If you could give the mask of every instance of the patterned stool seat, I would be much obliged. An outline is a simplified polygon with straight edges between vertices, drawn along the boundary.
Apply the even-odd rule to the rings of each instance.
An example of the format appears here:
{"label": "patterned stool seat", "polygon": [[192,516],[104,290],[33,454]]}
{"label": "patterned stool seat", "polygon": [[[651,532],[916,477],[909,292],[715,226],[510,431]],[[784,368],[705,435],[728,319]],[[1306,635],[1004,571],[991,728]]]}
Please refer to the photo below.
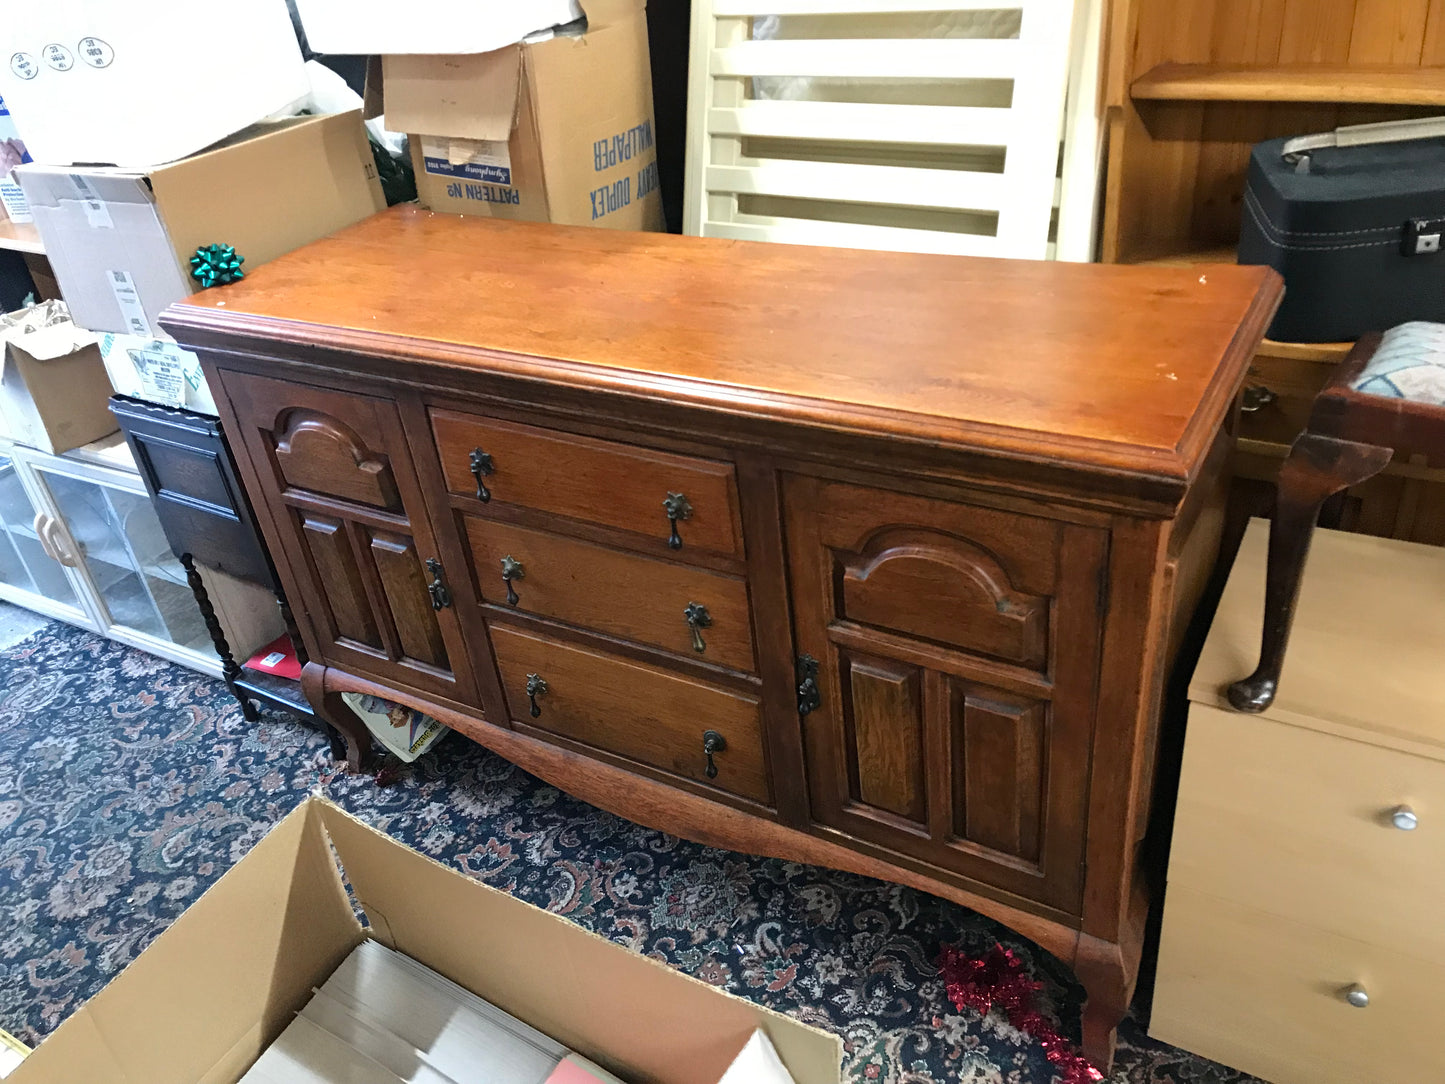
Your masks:
{"label": "patterned stool seat", "polygon": [[1414,321],[1399,325],[1384,333],[1377,348],[1350,384],[1352,390],[1365,394],[1445,407],[1445,323]]}

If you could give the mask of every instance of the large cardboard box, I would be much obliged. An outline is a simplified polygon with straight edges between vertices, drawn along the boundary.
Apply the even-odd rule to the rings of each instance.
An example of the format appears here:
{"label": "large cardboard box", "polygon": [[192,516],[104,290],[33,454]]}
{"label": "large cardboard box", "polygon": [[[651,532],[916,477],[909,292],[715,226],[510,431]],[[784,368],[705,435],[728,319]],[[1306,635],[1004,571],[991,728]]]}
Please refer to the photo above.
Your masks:
{"label": "large cardboard box", "polygon": [[143,3],[119,3],[114,0],[59,0],[6,5],[3,17],[5,44],[0,72],[0,93],[10,105],[35,160],[55,164],[90,163],[142,166],[173,160],[197,151],[307,96],[309,85],[285,0],[247,0],[243,3],[198,4],[193,0],[147,0]]}
{"label": "large cardboard box", "polygon": [[42,323],[47,313],[62,318],[64,309],[60,302],[51,301],[12,316],[23,322],[0,330],[0,435],[22,445],[58,454],[87,444],[116,431],[118,425],[108,408],[111,386],[96,337],[63,318],[31,331],[24,328]]}
{"label": "large cardboard box", "polygon": [[91,330],[153,337],[159,312],[200,287],[190,274],[189,259],[200,245],[231,244],[245,260],[245,271],[386,208],[359,110],[326,116],[292,118],[251,127],[210,150],[179,161],[142,170],[25,165],[16,169],[59,286],[76,323]]}
{"label": "large cardboard box", "polygon": [[[428,859],[367,826],[324,799],[310,798],[286,818],[128,967],[48,1037],[9,1079],[14,1084],[181,1084],[234,1084],[347,954],[367,936],[405,953],[627,1080],[642,1084],[715,1084],[756,1027],[765,1030],[798,1084],[838,1084],[841,1042],[832,1036],[704,984]],[[342,874],[356,894],[370,926],[358,923]]]}
{"label": "large cardboard box", "polygon": [[587,32],[516,44],[484,53],[443,55],[386,55],[383,61],[385,110],[389,129],[409,133],[420,203],[433,210],[567,224],[657,230],[664,228],[655,145],[650,65],[644,0],[585,0]]}

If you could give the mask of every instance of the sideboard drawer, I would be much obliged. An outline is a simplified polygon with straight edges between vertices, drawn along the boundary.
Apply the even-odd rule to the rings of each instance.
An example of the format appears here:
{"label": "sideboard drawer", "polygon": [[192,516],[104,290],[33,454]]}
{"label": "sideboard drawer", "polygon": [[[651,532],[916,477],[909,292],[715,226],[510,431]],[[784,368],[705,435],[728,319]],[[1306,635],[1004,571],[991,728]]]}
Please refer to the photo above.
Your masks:
{"label": "sideboard drawer", "polygon": [[[1195,703],[1191,705],[1169,871],[1170,883],[1201,889],[1305,923],[1445,963],[1445,926],[1438,920],[1445,891],[1445,763],[1300,727]],[[1399,808],[1401,825],[1416,824],[1412,830],[1396,827],[1392,814]]]}
{"label": "sideboard drawer", "polygon": [[[490,625],[493,645],[511,715],[518,722],[684,777],[768,804],[771,800],[761,734],[759,699],[596,650],[550,640],[494,622]],[[711,734],[722,740],[709,759],[704,746]]]}
{"label": "sideboard drawer", "polygon": [[[685,556],[692,548],[739,556],[743,551],[734,469],[730,463],[680,455],[434,408],[430,416],[447,486],[452,493],[529,508],[629,532],[649,540],[641,545],[676,550]],[[676,522],[670,517],[669,504],[676,513]]]}
{"label": "sideboard drawer", "polygon": [[[1173,884],[1168,887],[1149,1035],[1279,1084],[1418,1084],[1445,1079],[1445,1046],[1440,1041],[1445,968],[1353,939],[1325,932]],[[1363,1009],[1345,1001],[1345,990],[1356,983],[1369,999]]]}
{"label": "sideboard drawer", "polygon": [[741,671],[753,671],[754,659],[747,585],[741,578],[501,522],[466,515],[465,524],[483,601],[591,629]]}

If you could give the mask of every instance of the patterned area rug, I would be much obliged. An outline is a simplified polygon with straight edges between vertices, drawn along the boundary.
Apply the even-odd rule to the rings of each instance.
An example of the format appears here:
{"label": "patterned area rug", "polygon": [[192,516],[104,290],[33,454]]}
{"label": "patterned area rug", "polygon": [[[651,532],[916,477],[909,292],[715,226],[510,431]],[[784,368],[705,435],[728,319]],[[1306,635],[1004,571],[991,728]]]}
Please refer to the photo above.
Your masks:
{"label": "patterned area rug", "polygon": [[[922,893],[857,876],[706,848],[631,824],[563,794],[464,739],[450,735],[389,789],[335,771],[320,733],[276,712],[248,725],[219,682],[58,623],[0,654],[0,1027],[36,1044],[125,965],[308,793],[318,788],[377,827],[460,870],[717,985],[843,1035],[846,1044],[845,1081],[873,1084],[1049,1084],[1054,1075],[1038,1046],[997,1018],[952,1010],[933,963],[941,943],[965,943],[983,952],[998,938],[1024,953],[1064,1031],[1076,1034],[1081,990],[1054,959],[986,918]],[[1147,1084],[1244,1084],[1253,1079],[1148,1040],[1133,1015],[1123,1027],[1114,1081]]]}

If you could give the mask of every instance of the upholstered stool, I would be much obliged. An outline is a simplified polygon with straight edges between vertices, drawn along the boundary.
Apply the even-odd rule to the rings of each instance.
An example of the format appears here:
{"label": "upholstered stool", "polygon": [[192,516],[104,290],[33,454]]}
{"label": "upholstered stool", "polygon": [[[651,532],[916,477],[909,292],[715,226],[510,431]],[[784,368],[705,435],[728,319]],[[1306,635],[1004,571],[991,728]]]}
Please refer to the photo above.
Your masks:
{"label": "upholstered stool", "polygon": [[1445,460],[1445,323],[1409,322],[1384,333],[1363,336],[1315,401],[1306,429],[1296,440],[1280,471],[1276,510],[1270,533],[1261,653],[1256,672],[1228,687],[1228,700],[1239,711],[1260,712],[1272,703],[1278,683],[1312,534],[1324,502],[1335,494],[1380,472],[1400,448],[1425,455],[1431,461]]}

